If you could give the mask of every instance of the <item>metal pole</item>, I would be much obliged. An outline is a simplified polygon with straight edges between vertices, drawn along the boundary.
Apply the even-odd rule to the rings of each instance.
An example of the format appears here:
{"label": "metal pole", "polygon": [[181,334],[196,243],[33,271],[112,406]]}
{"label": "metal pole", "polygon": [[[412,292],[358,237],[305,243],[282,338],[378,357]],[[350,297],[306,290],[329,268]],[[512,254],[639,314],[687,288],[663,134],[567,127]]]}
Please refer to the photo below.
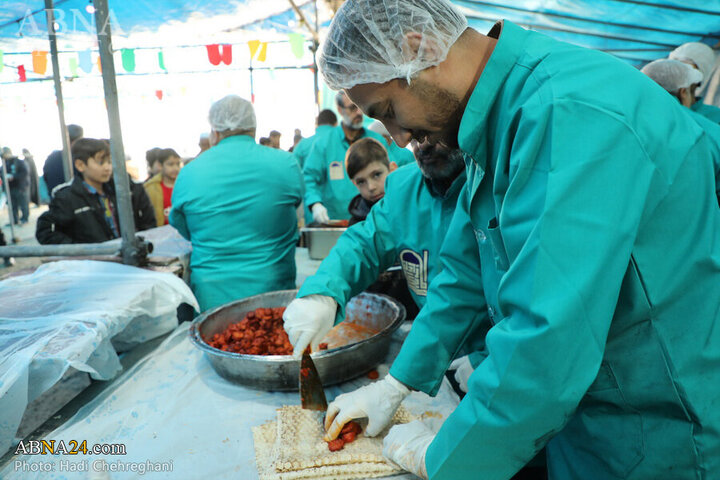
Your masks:
{"label": "metal pole", "polygon": [[58,51],[56,39],[54,12],[54,0],[45,0],[45,4],[52,63],[53,75],[60,125],[62,141],[62,153],[64,178],[66,182],[72,178],[73,172],[70,150],[70,142],[65,121],[64,108],[64,101],[63,97],[58,56]]}
{"label": "metal pole", "polygon": [[12,206],[12,201],[10,193],[9,183],[7,175],[6,163],[4,158],[0,158],[0,162],[2,170],[3,187],[4,187],[6,193],[8,209],[9,222],[11,233],[11,240],[12,244],[17,243],[16,241],[14,229],[14,222]]}
{"label": "metal pole", "polygon": [[113,175],[115,187],[122,241],[121,255],[123,263],[137,266],[143,261],[146,253],[143,243],[134,236],[136,230],[132,208],[129,178],[126,170],[125,157],[120,120],[119,106],[114,64],[108,2],[107,0],[94,0],[96,26],[102,70],[103,81],[110,131],[110,145],[113,168]]}
{"label": "metal pole", "polygon": [[[312,50],[313,56],[313,65],[314,87],[315,102],[319,114],[320,108],[319,87],[319,83],[318,68],[316,60],[317,51],[319,46],[319,43],[316,37],[314,37]],[[317,0],[314,0],[315,26],[315,32],[319,31],[319,17],[317,4]]]}
{"label": "metal pole", "polygon": [[0,257],[31,257],[54,256],[69,256],[118,255],[121,247],[120,241],[113,244],[73,244],[51,245],[8,246],[0,247]]}

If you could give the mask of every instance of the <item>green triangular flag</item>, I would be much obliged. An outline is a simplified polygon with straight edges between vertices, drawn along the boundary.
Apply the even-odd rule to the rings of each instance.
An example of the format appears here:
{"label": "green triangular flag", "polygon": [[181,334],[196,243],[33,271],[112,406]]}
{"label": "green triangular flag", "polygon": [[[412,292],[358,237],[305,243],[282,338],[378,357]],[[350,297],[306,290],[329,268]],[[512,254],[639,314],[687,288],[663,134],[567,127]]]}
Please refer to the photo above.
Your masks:
{"label": "green triangular flag", "polygon": [[74,77],[78,77],[78,69],[79,63],[78,65],[78,60],[76,57],[73,57],[69,58],[69,67],[71,72],[71,76]]}
{"label": "green triangular flag", "polygon": [[0,50],[0,72],[2,72],[4,66],[3,63],[3,50]]}
{"label": "green triangular flag", "polygon": [[126,72],[135,72],[135,53],[134,49],[122,49],[122,63],[123,67]]}
{"label": "green triangular flag", "polygon": [[164,55],[162,51],[159,51],[158,54],[158,60],[159,66],[162,70],[167,71],[167,69],[164,62]]}
{"label": "green triangular flag", "polygon": [[303,35],[296,33],[292,33],[288,35],[291,49],[292,53],[297,57],[295,58],[301,59],[304,55],[304,49],[305,39]]}

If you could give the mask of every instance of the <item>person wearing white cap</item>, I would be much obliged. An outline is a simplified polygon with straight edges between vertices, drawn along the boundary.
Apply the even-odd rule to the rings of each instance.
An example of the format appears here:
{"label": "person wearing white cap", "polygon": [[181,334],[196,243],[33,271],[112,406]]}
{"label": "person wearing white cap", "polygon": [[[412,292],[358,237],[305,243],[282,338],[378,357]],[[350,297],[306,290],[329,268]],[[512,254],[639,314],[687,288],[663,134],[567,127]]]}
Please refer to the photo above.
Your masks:
{"label": "person wearing white cap", "polygon": [[381,135],[386,140],[384,145],[388,151],[388,153],[392,155],[398,167],[413,163],[416,160],[413,154],[408,148],[401,148],[393,141],[392,137],[381,121],[375,120],[368,126],[368,130],[372,131]]}
{"label": "person wearing white cap", "polygon": [[716,194],[720,205],[720,126],[699,112],[692,110],[695,100],[694,91],[702,76],[701,72],[686,63],[670,59],[661,59],[651,62],[643,67],[641,71],[678,99],[682,105],[691,109],[690,114],[707,133],[712,140],[714,145],[713,156],[715,166],[716,188]]}
{"label": "person wearing white cap", "polygon": [[[714,70],[716,61],[715,53],[712,48],[703,43],[697,42],[688,42],[674,49],[669,55],[669,59],[680,61],[691,66],[702,74],[701,80],[697,82],[696,88],[700,90],[706,86],[710,79]],[[690,108],[694,111],[706,117],[716,123],[720,123],[720,108],[710,105],[704,103],[702,98],[693,98],[693,102]]]}
{"label": "person wearing white cap", "polygon": [[211,148],[201,154],[181,171],[175,183],[169,221],[193,246],[191,257],[191,287],[204,311],[241,298],[270,291],[296,288],[295,248],[298,236],[295,210],[302,200],[302,176],[296,161],[288,152],[259,145],[255,142],[256,120],[252,104],[239,96],[229,95],[212,104],[209,115]]}
{"label": "person wearing white cap", "polygon": [[[504,21],[496,24],[486,36],[468,27],[467,20],[449,0],[353,0],[344,3],[334,17],[319,56],[319,68],[330,88],[343,89],[365,114],[382,121],[401,148],[414,138],[461,148],[466,154],[467,180],[440,252],[441,269],[428,288],[426,302],[385,379],[337,397],[327,408],[326,441],[335,438],[350,419],[366,417],[371,434],[383,431],[410,389],[436,395],[449,365],[468,340],[483,335],[488,353],[469,377],[467,394],[437,432],[420,421],[392,427],[384,440],[384,456],[422,478],[508,480],[546,446],[550,480],[587,480],[710,479],[720,471],[720,225],[709,137],[680,104],[635,68],[611,55],[562,42]],[[319,324],[336,320],[331,308],[315,316]]]}

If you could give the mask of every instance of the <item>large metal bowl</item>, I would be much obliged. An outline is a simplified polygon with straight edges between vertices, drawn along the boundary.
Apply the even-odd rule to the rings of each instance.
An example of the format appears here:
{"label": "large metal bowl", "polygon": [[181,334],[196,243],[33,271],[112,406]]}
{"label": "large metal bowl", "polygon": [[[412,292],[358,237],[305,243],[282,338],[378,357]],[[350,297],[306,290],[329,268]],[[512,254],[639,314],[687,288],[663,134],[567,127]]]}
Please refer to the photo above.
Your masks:
{"label": "large metal bowl", "polygon": [[[216,372],[229,381],[256,389],[287,391],[298,390],[299,362],[288,355],[249,355],[227,352],[213,348],[203,340],[223,331],[230,324],[242,320],[247,313],[256,309],[287,306],[296,296],[298,290],[285,290],[256,295],[221,306],[200,315],[193,322],[189,331],[191,341],[206,354]],[[367,293],[362,293],[349,301],[346,308],[348,320],[378,331],[374,336],[351,344],[325,351],[311,354],[324,386],[343,382],[363,374],[378,365],[388,353],[392,334],[405,319],[405,308],[395,300],[383,295]]]}

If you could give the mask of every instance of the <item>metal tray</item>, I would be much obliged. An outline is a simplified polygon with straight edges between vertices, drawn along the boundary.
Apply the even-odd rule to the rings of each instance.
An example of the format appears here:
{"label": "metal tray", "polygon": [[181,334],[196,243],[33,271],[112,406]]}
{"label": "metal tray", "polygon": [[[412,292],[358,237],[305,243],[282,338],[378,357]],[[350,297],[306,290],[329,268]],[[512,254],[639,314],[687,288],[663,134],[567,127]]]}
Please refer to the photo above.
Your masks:
{"label": "metal tray", "polygon": [[300,230],[304,236],[304,241],[307,246],[309,257],[315,260],[322,260],[327,256],[336,243],[339,238],[347,229],[342,227],[307,227]]}
{"label": "metal tray", "polygon": [[[222,331],[231,323],[238,322],[249,312],[256,309],[287,306],[296,296],[298,290],[284,290],[253,296],[218,307],[199,316],[192,323],[189,333],[192,342],[206,354],[216,372],[229,381],[255,389],[266,390],[291,391],[298,390],[299,362],[288,355],[273,355],[269,356],[247,355],[222,351],[210,346],[202,340]],[[377,366],[387,355],[390,345],[392,333],[402,324],[406,315],[405,308],[391,297],[363,292],[349,301],[346,310],[348,319],[356,323],[380,331],[376,335],[364,340],[330,350],[313,353],[312,357],[324,386],[343,382],[363,374]]]}

